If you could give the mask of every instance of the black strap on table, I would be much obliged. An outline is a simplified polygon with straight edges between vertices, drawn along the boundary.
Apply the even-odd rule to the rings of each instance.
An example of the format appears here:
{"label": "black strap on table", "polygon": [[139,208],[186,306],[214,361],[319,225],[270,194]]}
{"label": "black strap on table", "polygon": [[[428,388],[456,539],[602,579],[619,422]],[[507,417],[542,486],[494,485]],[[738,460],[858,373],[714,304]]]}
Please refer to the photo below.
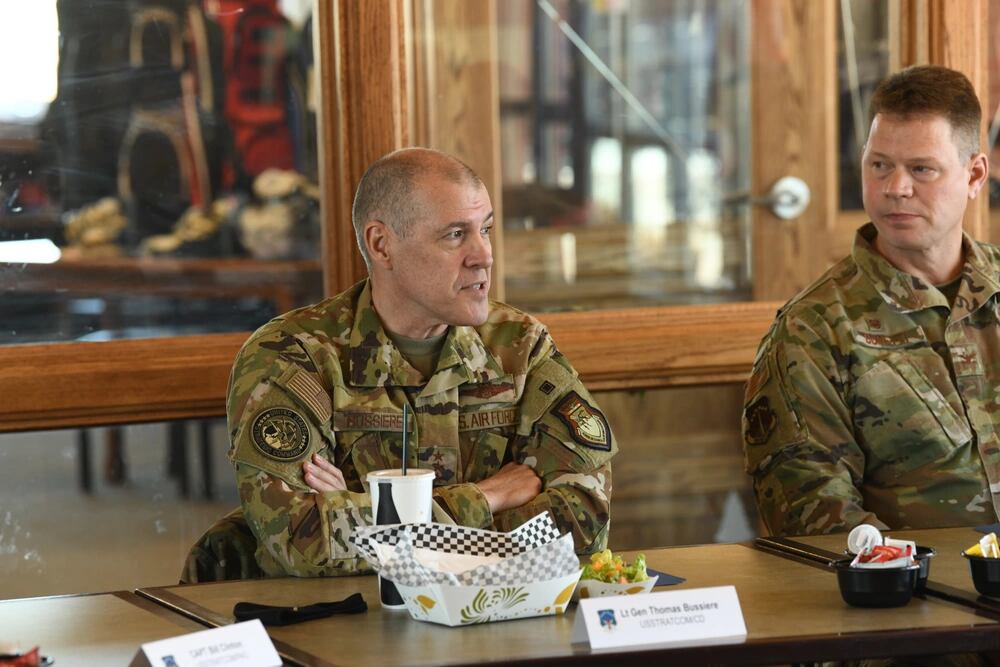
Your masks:
{"label": "black strap on table", "polygon": [[236,621],[244,621],[258,619],[266,626],[283,626],[323,618],[337,614],[355,614],[367,611],[367,605],[360,593],[356,593],[340,601],[332,602],[316,603],[304,606],[287,607],[263,605],[249,602],[240,602],[235,605],[233,611]]}

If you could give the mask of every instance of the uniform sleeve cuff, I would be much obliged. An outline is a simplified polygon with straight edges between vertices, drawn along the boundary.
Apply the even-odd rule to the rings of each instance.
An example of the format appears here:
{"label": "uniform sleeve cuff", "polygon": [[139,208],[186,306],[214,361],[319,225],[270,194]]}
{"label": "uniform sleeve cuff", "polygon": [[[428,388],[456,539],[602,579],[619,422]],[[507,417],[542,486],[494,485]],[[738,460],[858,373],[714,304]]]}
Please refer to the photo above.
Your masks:
{"label": "uniform sleeve cuff", "polygon": [[485,496],[475,483],[466,483],[439,487],[434,490],[434,498],[459,525],[470,527],[487,529],[493,527],[493,516]]}

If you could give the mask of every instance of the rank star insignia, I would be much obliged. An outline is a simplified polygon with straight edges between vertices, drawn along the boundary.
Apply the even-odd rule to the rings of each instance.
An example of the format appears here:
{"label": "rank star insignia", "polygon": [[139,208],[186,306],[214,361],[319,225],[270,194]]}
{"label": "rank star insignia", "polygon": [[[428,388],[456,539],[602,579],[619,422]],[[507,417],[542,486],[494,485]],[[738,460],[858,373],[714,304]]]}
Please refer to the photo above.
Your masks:
{"label": "rank star insignia", "polygon": [[604,451],[611,451],[611,440],[610,429],[604,415],[595,409],[586,401],[575,392],[571,392],[556,405],[553,412],[568,428],[574,440],[587,447]]}
{"label": "rank star insignia", "polygon": [[298,458],[306,451],[309,443],[309,431],[305,420],[295,411],[285,408],[269,408],[260,413],[254,420],[252,427],[252,438],[254,446],[267,457],[279,460],[292,460]]}
{"label": "rank star insignia", "polygon": [[768,397],[764,396],[752,403],[746,410],[746,438],[748,443],[752,445],[761,445],[766,443],[777,424],[777,418],[769,403]]}

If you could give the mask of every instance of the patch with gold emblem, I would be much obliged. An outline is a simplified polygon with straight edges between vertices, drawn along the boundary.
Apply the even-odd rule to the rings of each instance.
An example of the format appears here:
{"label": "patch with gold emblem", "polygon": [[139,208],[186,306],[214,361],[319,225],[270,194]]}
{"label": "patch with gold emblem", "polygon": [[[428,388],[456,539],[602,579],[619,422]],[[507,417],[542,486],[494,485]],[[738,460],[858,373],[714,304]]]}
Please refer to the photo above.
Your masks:
{"label": "patch with gold emblem", "polygon": [[752,445],[761,445],[766,443],[777,424],[777,416],[771,407],[767,396],[763,396],[752,403],[746,409],[745,417],[746,441]]}
{"label": "patch with gold emblem", "polygon": [[304,419],[295,410],[277,407],[264,410],[254,420],[251,433],[254,446],[264,455],[274,459],[286,461],[298,458],[306,451],[310,439],[308,427]]}
{"label": "patch with gold emblem", "polygon": [[589,448],[605,451],[611,451],[611,432],[606,419],[602,413],[594,408],[575,391],[570,391],[555,407],[552,411],[568,428],[575,441]]}

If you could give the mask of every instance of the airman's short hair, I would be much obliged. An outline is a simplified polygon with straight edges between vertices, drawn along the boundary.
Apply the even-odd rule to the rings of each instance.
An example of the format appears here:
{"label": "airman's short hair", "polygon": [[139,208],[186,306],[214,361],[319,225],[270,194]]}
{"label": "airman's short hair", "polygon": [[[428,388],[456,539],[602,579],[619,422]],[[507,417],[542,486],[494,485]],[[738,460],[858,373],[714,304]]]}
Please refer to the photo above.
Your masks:
{"label": "airman's short hair", "polygon": [[399,237],[406,237],[413,223],[424,215],[424,199],[414,194],[422,177],[433,175],[441,176],[455,183],[466,183],[473,187],[482,186],[482,181],[470,167],[459,159],[442,152],[425,148],[404,148],[385,155],[370,165],[360,180],[355,196],[352,209],[352,220],[358,245],[367,266],[371,269],[371,261],[363,237],[363,230],[366,223],[372,220],[379,220],[388,225]]}
{"label": "airman's short hair", "polygon": [[952,129],[952,135],[960,154],[969,159],[980,152],[980,127],[982,115],[982,108],[974,88],[968,78],[962,73],[942,66],[928,65],[909,67],[884,79],[875,90],[870,102],[869,121],[873,121],[878,114],[900,116],[904,118],[927,115],[941,116],[948,121]]}

